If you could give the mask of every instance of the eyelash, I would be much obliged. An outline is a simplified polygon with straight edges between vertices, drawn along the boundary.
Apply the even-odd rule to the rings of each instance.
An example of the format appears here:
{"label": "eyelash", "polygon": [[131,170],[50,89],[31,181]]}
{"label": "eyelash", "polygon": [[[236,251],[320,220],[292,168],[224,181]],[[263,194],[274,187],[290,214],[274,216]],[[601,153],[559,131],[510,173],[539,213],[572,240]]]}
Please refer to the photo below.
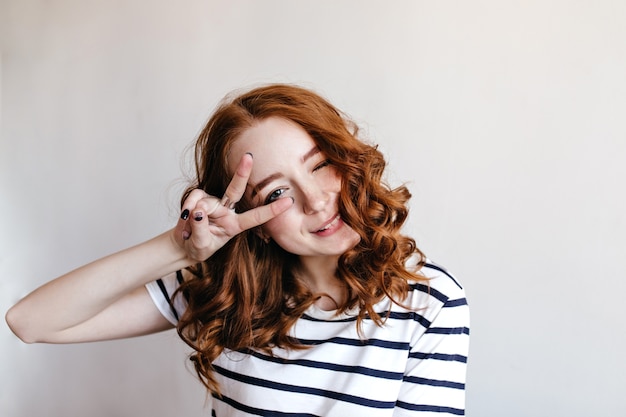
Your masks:
{"label": "eyelash", "polygon": [[[265,201],[265,204],[268,204],[274,201],[282,195],[287,189],[288,188],[280,188],[270,192]],[[280,194],[276,195],[275,194],[279,192],[280,190]]]}
{"label": "eyelash", "polygon": [[[279,188],[269,193],[269,194],[265,200],[264,204],[268,204],[274,201],[287,191],[289,189],[286,187],[282,188]],[[316,166],[314,167],[313,172],[315,172],[331,164],[331,160],[330,159],[326,159]]]}
{"label": "eyelash", "polygon": [[314,168],[314,172],[318,170],[331,164],[331,160],[330,159],[326,159]]}

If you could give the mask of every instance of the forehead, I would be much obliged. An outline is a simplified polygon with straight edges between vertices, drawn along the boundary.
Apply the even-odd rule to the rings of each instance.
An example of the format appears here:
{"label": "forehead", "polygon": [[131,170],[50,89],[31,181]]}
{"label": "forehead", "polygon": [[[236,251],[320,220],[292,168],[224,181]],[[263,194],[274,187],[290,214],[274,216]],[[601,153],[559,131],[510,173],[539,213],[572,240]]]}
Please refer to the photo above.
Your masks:
{"label": "forehead", "polygon": [[260,121],[242,132],[232,144],[228,157],[229,172],[234,172],[238,163],[243,155],[247,152],[251,153],[254,159],[253,174],[257,171],[264,171],[264,168],[278,167],[286,163],[293,164],[303,159],[311,149],[316,147],[316,143],[304,129],[296,123],[286,119],[275,117],[271,117]]}

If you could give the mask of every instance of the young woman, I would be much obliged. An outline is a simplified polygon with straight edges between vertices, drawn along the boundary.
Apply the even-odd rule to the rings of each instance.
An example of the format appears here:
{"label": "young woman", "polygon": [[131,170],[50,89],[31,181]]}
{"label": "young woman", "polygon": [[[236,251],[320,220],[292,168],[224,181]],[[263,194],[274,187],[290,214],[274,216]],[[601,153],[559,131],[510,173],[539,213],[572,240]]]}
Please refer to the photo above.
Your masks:
{"label": "young woman", "polygon": [[223,102],[202,131],[195,147],[197,182],[184,193],[181,216],[175,228],[144,243],[83,266],[35,290],[7,312],[7,322],[24,342],[68,343],[131,337],[176,327],[182,339],[196,350],[191,357],[200,378],[213,395],[212,412],[216,417],[253,415],[296,416],[436,416],[464,415],[464,387],[469,335],[469,312],[462,287],[445,270],[428,262],[412,239],[401,234],[410,194],[404,186],[392,189],[381,182],[385,162],[379,150],[358,140],[356,126],[322,97],[306,89],[289,85],[266,85]]}

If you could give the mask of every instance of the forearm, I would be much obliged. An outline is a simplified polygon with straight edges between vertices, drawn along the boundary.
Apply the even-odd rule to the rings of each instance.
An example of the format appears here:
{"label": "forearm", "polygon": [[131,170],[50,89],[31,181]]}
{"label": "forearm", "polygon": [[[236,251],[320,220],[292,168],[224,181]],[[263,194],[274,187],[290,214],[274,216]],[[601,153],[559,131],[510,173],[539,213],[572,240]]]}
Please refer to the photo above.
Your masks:
{"label": "forearm", "polygon": [[119,299],[150,281],[161,277],[191,264],[184,251],[177,245],[172,237],[172,232],[168,231],[148,241],[90,263],[64,275],[38,288],[15,305],[7,314],[7,322],[14,332],[23,340],[27,342],[45,341],[54,339],[54,334],[73,327],[93,318]]}
{"label": "forearm", "polygon": [[[154,320],[152,324],[128,324],[127,316],[139,317],[142,313],[154,319],[157,309],[143,297],[144,293],[138,289],[147,283],[210,257],[234,236],[244,231],[258,226],[279,215],[293,205],[293,199],[281,198],[270,204],[260,206],[240,214],[221,204],[220,200],[199,189],[193,191],[184,202],[182,215],[175,228],[148,241],[91,263],[62,276],[35,290],[9,310],[6,317],[7,322],[16,335],[26,342],[43,342],[66,343],[88,340],[99,340],[131,334],[143,334],[163,328],[162,321]],[[251,169],[251,157],[246,155],[239,167],[243,174],[235,176],[230,185],[233,201],[238,201],[241,197]],[[193,217],[188,219],[189,213],[193,213]]]}

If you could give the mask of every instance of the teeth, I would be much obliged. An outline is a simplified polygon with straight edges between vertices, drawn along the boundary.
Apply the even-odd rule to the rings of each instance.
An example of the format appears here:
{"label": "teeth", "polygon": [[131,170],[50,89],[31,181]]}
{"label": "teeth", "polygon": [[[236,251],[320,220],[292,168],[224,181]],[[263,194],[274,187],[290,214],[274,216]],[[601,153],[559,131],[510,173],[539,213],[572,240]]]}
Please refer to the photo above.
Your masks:
{"label": "teeth", "polygon": [[323,228],[317,231],[320,232],[321,232],[330,228],[336,224],[339,218],[339,215],[337,215],[330,223]]}

